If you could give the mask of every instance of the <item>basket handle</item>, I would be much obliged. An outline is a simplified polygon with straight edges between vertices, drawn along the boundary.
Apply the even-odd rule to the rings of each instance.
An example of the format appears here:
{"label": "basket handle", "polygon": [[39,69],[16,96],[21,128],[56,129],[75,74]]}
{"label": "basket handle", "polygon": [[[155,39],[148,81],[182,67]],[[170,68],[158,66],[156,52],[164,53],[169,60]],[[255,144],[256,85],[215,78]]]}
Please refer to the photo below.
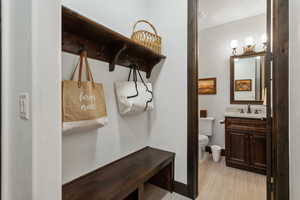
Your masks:
{"label": "basket handle", "polygon": [[146,23],[147,24],[152,28],[156,35],[158,35],[156,28],[153,26],[155,25],[153,25],[149,22],[145,20],[140,20],[136,22],[133,28],[133,34],[135,32],[136,26],[140,23]]}

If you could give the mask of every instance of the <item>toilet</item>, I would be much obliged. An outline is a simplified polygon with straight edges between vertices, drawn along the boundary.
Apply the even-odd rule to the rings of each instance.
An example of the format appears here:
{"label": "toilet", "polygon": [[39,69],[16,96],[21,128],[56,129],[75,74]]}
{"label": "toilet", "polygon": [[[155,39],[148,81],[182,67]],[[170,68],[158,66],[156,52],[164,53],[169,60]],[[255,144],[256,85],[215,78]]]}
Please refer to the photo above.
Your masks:
{"label": "toilet", "polygon": [[215,119],[211,117],[206,117],[208,118],[200,118],[199,123],[199,159],[202,160],[205,152],[205,147],[209,144],[210,138],[213,134],[213,126]]}

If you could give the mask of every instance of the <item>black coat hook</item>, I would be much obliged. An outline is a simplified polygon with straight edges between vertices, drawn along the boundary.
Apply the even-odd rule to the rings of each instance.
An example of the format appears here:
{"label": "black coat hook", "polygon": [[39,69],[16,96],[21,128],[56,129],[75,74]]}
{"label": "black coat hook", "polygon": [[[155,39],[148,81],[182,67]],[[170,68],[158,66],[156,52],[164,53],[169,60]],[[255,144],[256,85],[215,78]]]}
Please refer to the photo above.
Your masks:
{"label": "black coat hook", "polygon": [[127,49],[127,45],[123,45],[123,46],[117,53],[110,63],[109,66],[109,71],[111,72],[115,70],[115,66],[118,61],[121,54],[123,52]]}

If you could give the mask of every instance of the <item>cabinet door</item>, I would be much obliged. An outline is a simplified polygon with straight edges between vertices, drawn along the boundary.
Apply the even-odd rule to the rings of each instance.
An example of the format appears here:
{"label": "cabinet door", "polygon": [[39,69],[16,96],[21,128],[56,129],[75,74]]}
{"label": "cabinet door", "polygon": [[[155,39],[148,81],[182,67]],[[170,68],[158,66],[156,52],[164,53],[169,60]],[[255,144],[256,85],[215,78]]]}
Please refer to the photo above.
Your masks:
{"label": "cabinet door", "polygon": [[228,164],[236,164],[246,166],[249,164],[249,158],[248,160],[249,150],[249,137],[247,133],[237,131],[229,130],[226,133],[226,149],[227,153],[226,157],[227,157]]}
{"label": "cabinet door", "polygon": [[250,144],[251,142],[250,149],[251,153],[250,160],[251,166],[259,170],[265,171],[266,169],[266,136],[265,134],[255,133],[250,135]]}

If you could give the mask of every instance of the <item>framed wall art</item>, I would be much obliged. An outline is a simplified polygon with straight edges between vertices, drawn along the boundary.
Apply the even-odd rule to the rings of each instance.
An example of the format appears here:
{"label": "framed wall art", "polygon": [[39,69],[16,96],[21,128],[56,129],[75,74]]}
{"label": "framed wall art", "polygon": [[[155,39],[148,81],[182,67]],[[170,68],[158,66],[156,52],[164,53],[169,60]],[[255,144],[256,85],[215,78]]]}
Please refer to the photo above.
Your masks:
{"label": "framed wall art", "polygon": [[198,82],[198,94],[201,95],[210,95],[217,94],[217,79],[215,78],[206,78],[204,79],[199,79]]}
{"label": "framed wall art", "polygon": [[235,91],[239,92],[248,91],[252,91],[252,80],[250,79],[247,79],[243,80],[235,80]]}

